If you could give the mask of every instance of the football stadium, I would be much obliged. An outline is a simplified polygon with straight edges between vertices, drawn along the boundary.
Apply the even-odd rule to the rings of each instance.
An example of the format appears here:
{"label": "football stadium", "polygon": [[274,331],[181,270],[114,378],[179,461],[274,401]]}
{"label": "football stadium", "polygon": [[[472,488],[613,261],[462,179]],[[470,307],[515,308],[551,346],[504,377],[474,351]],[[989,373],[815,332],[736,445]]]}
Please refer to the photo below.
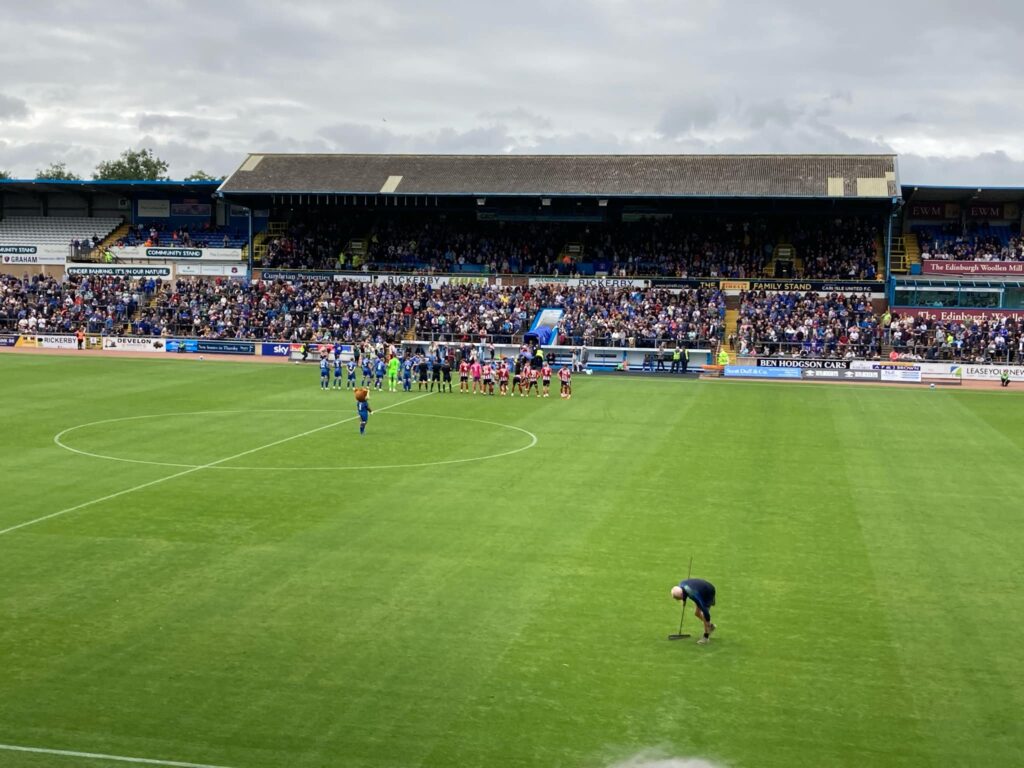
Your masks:
{"label": "football stadium", "polygon": [[238,768],[293,766],[921,766],[1024,765],[1020,495],[1024,432],[1024,189],[905,186],[896,155],[520,155],[248,154],[222,182],[0,180],[0,358],[3,494],[0,510],[0,765],[8,767],[151,765]]}

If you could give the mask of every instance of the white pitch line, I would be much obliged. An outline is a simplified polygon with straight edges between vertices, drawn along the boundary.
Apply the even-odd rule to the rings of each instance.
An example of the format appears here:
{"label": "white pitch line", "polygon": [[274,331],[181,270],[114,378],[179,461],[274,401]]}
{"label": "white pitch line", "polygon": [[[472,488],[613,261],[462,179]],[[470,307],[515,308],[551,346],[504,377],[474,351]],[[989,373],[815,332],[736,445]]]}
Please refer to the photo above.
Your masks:
{"label": "white pitch line", "polygon": [[[158,484],[222,464],[264,450],[355,420],[359,416],[353,416],[285,438],[205,464],[189,468],[173,474],[95,499],[25,522],[0,530],[0,536],[60,516],[112,499],[138,491]],[[382,411],[429,396],[430,392],[377,409],[377,411]]]}
{"label": "white pitch line", "polygon": [[161,766],[169,766],[173,768],[227,768],[227,767],[207,764],[123,756],[77,751],[22,746],[16,745],[0,744],[0,750],[27,753],[53,755],[65,757],[87,758],[93,760],[104,760],[108,761]]}

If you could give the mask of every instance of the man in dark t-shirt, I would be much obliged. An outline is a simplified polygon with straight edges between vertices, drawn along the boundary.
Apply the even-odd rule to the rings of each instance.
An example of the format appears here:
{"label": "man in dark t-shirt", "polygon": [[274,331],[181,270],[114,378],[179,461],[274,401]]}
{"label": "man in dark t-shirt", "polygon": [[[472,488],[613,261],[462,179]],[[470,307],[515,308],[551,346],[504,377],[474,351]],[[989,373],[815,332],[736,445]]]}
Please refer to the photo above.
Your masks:
{"label": "man in dark t-shirt", "polygon": [[715,605],[716,595],[715,587],[708,581],[697,578],[687,578],[672,588],[671,593],[672,599],[681,600],[684,604],[688,598],[695,603],[695,615],[703,622],[704,628],[703,636],[697,640],[698,644],[707,644],[710,635],[717,627],[711,622],[710,608]]}

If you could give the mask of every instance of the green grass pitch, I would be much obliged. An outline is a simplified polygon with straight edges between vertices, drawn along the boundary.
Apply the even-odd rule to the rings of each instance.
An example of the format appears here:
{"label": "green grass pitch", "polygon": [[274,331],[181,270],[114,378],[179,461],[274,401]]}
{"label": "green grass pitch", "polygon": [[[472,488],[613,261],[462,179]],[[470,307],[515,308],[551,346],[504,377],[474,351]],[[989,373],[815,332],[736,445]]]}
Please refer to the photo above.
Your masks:
{"label": "green grass pitch", "polygon": [[[0,357],[0,530],[70,510],[0,535],[0,744],[246,768],[368,766],[609,766],[644,756],[706,759],[729,766],[1024,766],[1021,554],[1024,549],[1024,398],[1014,392],[577,377],[573,400],[375,393],[368,433],[360,438],[350,394],[320,391],[314,366],[6,355]],[[709,646],[667,641],[680,616],[668,593],[693,556],[693,573],[718,585],[717,631]],[[0,766],[110,768],[109,760],[0,750]]]}

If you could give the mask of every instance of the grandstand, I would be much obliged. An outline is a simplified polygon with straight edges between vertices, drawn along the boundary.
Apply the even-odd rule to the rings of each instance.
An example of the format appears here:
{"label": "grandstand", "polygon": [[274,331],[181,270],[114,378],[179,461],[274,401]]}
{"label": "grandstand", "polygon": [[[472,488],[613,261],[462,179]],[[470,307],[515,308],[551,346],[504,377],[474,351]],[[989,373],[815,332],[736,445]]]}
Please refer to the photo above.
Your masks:
{"label": "grandstand", "polygon": [[113,217],[41,217],[15,216],[0,220],[0,244],[44,244],[67,245],[73,241],[91,241],[95,239],[97,243],[121,225],[122,219]]}

